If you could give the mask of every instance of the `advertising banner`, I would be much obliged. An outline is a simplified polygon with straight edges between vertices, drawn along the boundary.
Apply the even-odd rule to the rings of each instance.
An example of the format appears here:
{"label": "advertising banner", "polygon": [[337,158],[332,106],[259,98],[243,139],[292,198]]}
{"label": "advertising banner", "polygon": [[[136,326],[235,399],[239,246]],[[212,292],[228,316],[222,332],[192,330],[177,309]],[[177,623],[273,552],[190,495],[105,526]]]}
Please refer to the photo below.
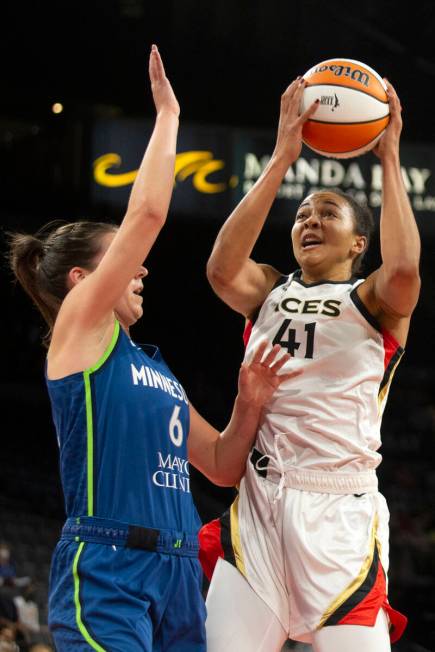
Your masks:
{"label": "advertising banner", "polygon": [[[275,135],[273,131],[253,131],[213,126],[183,125],[179,133],[171,210],[192,219],[206,219],[215,218],[223,221],[242,197],[249,191],[266,166],[273,150]],[[373,208],[375,216],[379,215],[382,184],[381,166],[376,156],[371,153],[352,159],[326,159],[303,146],[301,157],[288,169],[270,213],[279,220],[291,220],[301,200],[315,190],[339,187]],[[100,120],[95,126],[92,145],[92,199],[94,203],[125,208],[131,188],[152,129],[152,123],[138,120],[117,120]],[[401,147],[402,174],[408,194],[422,232],[435,235],[435,147],[403,143]]]}

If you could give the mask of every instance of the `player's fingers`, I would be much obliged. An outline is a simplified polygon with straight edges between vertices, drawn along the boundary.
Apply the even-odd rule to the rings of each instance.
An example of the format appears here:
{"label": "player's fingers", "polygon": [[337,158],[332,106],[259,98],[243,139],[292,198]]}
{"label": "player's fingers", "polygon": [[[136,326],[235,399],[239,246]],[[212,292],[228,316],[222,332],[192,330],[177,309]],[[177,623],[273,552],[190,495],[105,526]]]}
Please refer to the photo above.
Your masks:
{"label": "player's fingers", "polygon": [[288,108],[291,102],[297,93],[301,83],[302,79],[301,77],[297,77],[287,88],[285,92],[281,95],[281,113],[285,112]]}
{"label": "player's fingers", "polygon": [[277,377],[279,381],[280,384],[285,381],[296,377],[301,375],[303,372],[302,368],[285,374],[278,375]]}
{"label": "player's fingers", "polygon": [[317,99],[299,116],[298,120],[300,124],[304,124],[316,111],[319,105],[319,99]]}
{"label": "player's fingers", "polygon": [[291,95],[291,100],[299,106],[302,95],[306,86],[306,80],[303,78],[299,78],[298,82],[293,89]]}
{"label": "player's fingers", "polygon": [[302,79],[299,75],[296,79],[291,82],[284,92],[281,97],[283,98],[287,98],[292,95],[299,85]]}
{"label": "player's fingers", "polygon": [[390,110],[402,111],[402,107],[398,96],[392,84],[385,78],[384,79],[387,86],[387,94],[390,106]]}
{"label": "player's fingers", "polygon": [[394,94],[398,95],[397,94],[393,85],[388,79],[389,78],[383,77],[384,81],[387,87],[387,92],[390,91]]}
{"label": "player's fingers", "polygon": [[386,85],[386,91],[389,98],[396,98],[398,99],[397,93],[394,87],[391,83],[387,78],[384,78],[384,81]]}
{"label": "player's fingers", "polygon": [[271,366],[271,364],[275,361],[278,354],[282,349],[280,345],[279,344],[275,344],[262,361],[262,365],[265,366]]}
{"label": "player's fingers", "polygon": [[161,81],[165,76],[165,72],[162,60],[159,52],[157,47],[154,43],[151,48],[150,63],[150,75],[152,75],[152,81]]}
{"label": "player's fingers", "polygon": [[288,353],[285,353],[284,355],[277,360],[272,364],[270,365],[270,369],[276,374],[291,357]]}
{"label": "player's fingers", "polygon": [[263,340],[258,346],[256,350],[252,359],[251,364],[256,364],[256,363],[260,364],[265,351],[268,345],[268,341],[267,340]]}

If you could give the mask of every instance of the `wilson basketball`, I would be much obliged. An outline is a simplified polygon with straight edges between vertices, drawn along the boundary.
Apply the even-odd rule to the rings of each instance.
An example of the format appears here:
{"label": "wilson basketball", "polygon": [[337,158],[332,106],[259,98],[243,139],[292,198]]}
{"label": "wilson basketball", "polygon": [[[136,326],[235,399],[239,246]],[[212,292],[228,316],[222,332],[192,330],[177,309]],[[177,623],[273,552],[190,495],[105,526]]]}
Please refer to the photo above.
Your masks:
{"label": "wilson basketball", "polygon": [[315,100],[319,98],[319,107],[313,116],[304,124],[302,137],[304,143],[316,152],[327,157],[342,158],[355,157],[371,149],[381,137],[389,122],[389,107],[385,83],[375,70],[363,63],[349,59],[328,59],[313,67],[304,74],[307,84],[302,98],[301,112],[305,111]]}

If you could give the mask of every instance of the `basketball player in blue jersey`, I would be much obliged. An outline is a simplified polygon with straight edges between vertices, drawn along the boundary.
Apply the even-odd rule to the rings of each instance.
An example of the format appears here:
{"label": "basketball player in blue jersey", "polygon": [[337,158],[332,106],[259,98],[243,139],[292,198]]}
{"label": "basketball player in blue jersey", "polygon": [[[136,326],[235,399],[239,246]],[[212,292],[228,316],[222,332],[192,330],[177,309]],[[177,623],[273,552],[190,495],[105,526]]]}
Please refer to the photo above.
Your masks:
{"label": "basketball player in blue jersey", "polygon": [[242,366],[239,377],[239,389],[230,423],[220,434],[196,412],[155,346],[138,347],[129,337],[129,327],[143,316],[141,292],[147,271],[142,265],[166,220],[173,184],[179,107],[156,47],[151,48],[149,72],[157,116],[155,126],[133,187],[125,217],[119,229],[109,224],[81,222],[45,228],[36,236],[13,234],[10,256],[13,271],[48,323],[49,329],[46,375],[60,450],[60,467],[67,517],[53,560],[50,581],[49,622],[58,652],[94,650],[112,652],[200,652],[205,650],[204,614],[197,537],[200,522],[190,494],[188,459],[214,482],[230,486],[240,480],[254,438],[262,407],[279,384],[297,374],[277,374],[289,356],[281,357],[281,347],[260,345],[251,363]]}
{"label": "basketball player in blue jersey", "polygon": [[217,562],[207,599],[207,639],[209,652],[272,652],[280,650],[285,638],[310,642],[315,652],[389,652],[390,642],[399,639],[407,619],[391,608],[387,598],[388,542],[388,508],[377,488],[376,468],[380,462],[380,422],[392,375],[406,344],[411,314],[418,300],[420,240],[401,174],[398,145],[402,126],[400,102],[392,86],[387,83],[391,120],[375,151],[382,165],[383,189],[380,231],[382,266],[362,281],[353,277],[368,245],[372,217],[350,195],[328,191],[311,193],[300,205],[292,228],[293,253],[301,269],[283,277],[273,266],[257,264],[250,256],[286,172],[300,155],[302,126],[315,107],[299,117],[298,113],[305,82],[298,79],[283,93],[276,147],[263,173],[220,230],[208,264],[208,277],[217,294],[247,319],[245,361],[250,360],[259,341],[265,338],[292,354],[292,368],[304,371],[298,378],[281,384],[265,407],[237,499],[227,514],[204,527],[200,536],[204,566],[208,571]]}

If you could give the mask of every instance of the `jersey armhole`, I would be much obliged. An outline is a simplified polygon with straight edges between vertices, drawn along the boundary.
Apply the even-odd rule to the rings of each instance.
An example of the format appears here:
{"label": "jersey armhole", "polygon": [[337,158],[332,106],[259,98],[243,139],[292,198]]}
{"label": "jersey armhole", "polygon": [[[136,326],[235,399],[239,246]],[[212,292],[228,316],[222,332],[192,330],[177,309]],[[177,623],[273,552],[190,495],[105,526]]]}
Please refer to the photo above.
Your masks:
{"label": "jersey armhole", "polygon": [[106,349],[98,361],[93,365],[82,372],[83,374],[88,375],[94,373],[100,369],[104,364],[110,356],[119,340],[120,330],[121,330],[119,320],[115,319],[114,327],[112,336],[111,340]]}
{"label": "jersey armhole", "polygon": [[[258,317],[262,307],[264,304],[264,300],[254,311],[251,316],[246,318],[245,322],[245,326],[243,332],[243,341],[246,348],[254,325]],[[278,287],[286,282],[289,276],[284,275],[280,275],[275,282],[268,295],[272,292]]]}
{"label": "jersey armhole", "polygon": [[369,324],[376,330],[381,333],[383,329],[378,321],[369,311],[359,296],[357,292],[357,286],[350,292],[350,297],[355,306]]}

